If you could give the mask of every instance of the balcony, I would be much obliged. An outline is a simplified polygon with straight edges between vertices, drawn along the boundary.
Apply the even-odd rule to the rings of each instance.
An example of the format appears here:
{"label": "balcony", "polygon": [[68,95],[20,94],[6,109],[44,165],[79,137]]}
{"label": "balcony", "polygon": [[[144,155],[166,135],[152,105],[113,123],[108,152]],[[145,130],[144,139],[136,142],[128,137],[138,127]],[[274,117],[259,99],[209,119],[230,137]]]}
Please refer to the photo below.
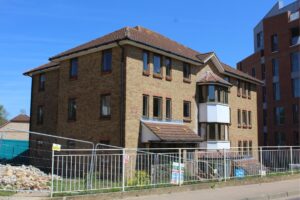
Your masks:
{"label": "balcony", "polygon": [[228,105],[227,104],[223,104],[212,102],[209,102],[205,103],[200,103],[199,106],[199,122],[209,122],[226,123],[230,123],[230,110]]}
{"label": "balcony", "polygon": [[230,142],[228,141],[205,141],[200,143],[200,148],[204,148],[208,150],[215,150],[230,149]]}

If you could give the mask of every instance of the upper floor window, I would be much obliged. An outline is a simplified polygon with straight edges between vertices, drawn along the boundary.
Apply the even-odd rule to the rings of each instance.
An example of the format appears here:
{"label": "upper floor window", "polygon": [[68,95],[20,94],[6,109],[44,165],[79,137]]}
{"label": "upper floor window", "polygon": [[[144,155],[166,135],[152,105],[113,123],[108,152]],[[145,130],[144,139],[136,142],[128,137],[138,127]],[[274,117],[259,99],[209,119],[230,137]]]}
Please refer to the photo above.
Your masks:
{"label": "upper floor window", "polygon": [[297,104],[293,104],[292,108],[293,116],[293,122],[294,124],[298,124],[299,122],[299,113],[300,115],[299,110],[299,105]]}
{"label": "upper floor window", "polygon": [[44,106],[40,106],[42,105],[38,106],[37,111],[37,124],[43,124],[44,114]]}
{"label": "upper floor window", "polygon": [[299,72],[300,70],[300,52],[294,52],[292,53],[291,54],[291,71],[294,72]]}
{"label": "upper floor window", "polygon": [[169,58],[165,58],[166,73],[166,78],[171,78],[172,76],[172,66],[171,59]]}
{"label": "upper floor window", "polygon": [[246,127],[247,125],[247,112],[248,111],[244,110],[242,112],[242,117],[243,127]]}
{"label": "upper floor window", "polygon": [[300,97],[300,78],[293,78],[292,81],[292,87],[293,93],[293,97]]}
{"label": "upper floor window", "polygon": [[261,67],[261,76],[262,80],[265,80],[266,74],[265,64],[262,64]]}
{"label": "upper floor window", "polygon": [[161,72],[162,62],[162,57],[160,55],[154,54],[153,58],[153,62],[154,68],[153,67],[154,73],[155,74],[161,75],[162,71]]}
{"label": "upper floor window", "polygon": [[247,87],[248,94],[247,94],[249,99],[251,99],[251,83],[247,83],[247,85],[248,89]]}
{"label": "upper floor window", "polygon": [[275,107],[274,110],[274,120],[275,124],[280,125],[284,124],[285,120],[285,112],[283,107]]}
{"label": "upper floor window", "polygon": [[271,37],[271,51],[273,52],[278,51],[278,35],[277,34],[273,34]]}
{"label": "upper floor window", "polygon": [[190,65],[187,63],[183,63],[183,75],[184,79],[188,79],[188,81],[191,77],[191,72]]}
{"label": "upper floor window", "polygon": [[237,111],[237,115],[238,127],[242,126],[241,125],[241,111],[239,108]]}
{"label": "upper floor window", "polygon": [[263,109],[263,125],[266,126],[267,124],[267,110],[265,109]]}
{"label": "upper floor window", "polygon": [[247,93],[247,83],[246,82],[242,82],[242,96],[245,97],[246,97]]}
{"label": "upper floor window", "polygon": [[149,117],[149,96],[147,95],[143,95],[143,117],[149,118],[147,117]]}
{"label": "upper floor window", "polygon": [[272,65],[273,77],[278,77],[279,75],[279,64],[278,59],[272,59]]}
{"label": "upper floor window", "polygon": [[216,102],[221,103],[228,104],[228,88],[220,86],[214,85],[201,85],[203,86],[199,86],[199,99],[200,103],[211,102]]}
{"label": "upper floor window", "polygon": [[150,59],[149,52],[147,51],[143,51],[143,70],[144,74],[149,74],[149,67]]}
{"label": "upper floor window", "polygon": [[105,118],[109,118],[111,115],[111,94],[103,94],[101,95],[100,104],[100,117]]}
{"label": "upper floor window", "polygon": [[38,89],[39,87],[39,91],[44,91],[45,89],[45,82],[46,78],[44,73],[43,73],[39,75],[39,85]]}
{"label": "upper floor window", "polygon": [[263,34],[264,33],[260,32],[258,33],[257,33],[256,38],[256,42],[257,44],[256,43],[257,48],[259,48],[263,47]]}
{"label": "upper floor window", "polygon": [[191,117],[191,102],[189,101],[184,101],[183,104],[183,117],[186,119],[190,119]]}
{"label": "upper floor window", "polygon": [[274,100],[279,101],[280,99],[280,86],[279,82],[275,82],[274,84],[273,82],[273,98]]}
{"label": "upper floor window", "polygon": [[241,91],[240,93],[241,89],[241,81],[239,80],[237,80],[237,96],[240,96]]}
{"label": "upper floor window", "polygon": [[73,121],[77,120],[76,119],[76,112],[77,108],[76,103],[76,99],[74,98],[70,98],[68,101],[68,120]]}
{"label": "upper floor window", "polygon": [[160,97],[153,97],[153,117],[155,118],[162,119],[162,98]]}
{"label": "upper floor window", "polygon": [[300,44],[300,38],[299,31],[299,27],[295,27],[291,29],[290,30],[291,34],[291,38],[290,41],[291,45],[293,45]]}
{"label": "upper floor window", "polygon": [[166,119],[172,119],[172,100],[170,98],[166,98]]}
{"label": "upper floor window", "polygon": [[74,58],[72,59],[71,59],[69,75],[70,79],[76,79],[78,75],[78,58]]}
{"label": "upper floor window", "polygon": [[256,77],[256,70],[254,66],[251,70],[251,73],[252,77]]}
{"label": "upper floor window", "polygon": [[250,111],[248,111],[248,124],[250,128],[252,125],[252,112]]}
{"label": "upper floor window", "polygon": [[101,71],[104,72],[111,72],[112,70],[112,51],[113,50],[110,49],[102,51],[102,62]]}

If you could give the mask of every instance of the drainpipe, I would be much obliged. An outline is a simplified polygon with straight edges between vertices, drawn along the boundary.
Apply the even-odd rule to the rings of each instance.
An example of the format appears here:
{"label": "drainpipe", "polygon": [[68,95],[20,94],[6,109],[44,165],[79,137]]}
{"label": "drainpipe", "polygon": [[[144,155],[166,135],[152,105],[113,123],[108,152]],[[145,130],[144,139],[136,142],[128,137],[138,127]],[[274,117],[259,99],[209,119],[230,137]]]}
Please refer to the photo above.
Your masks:
{"label": "drainpipe", "polygon": [[120,44],[120,41],[117,42],[118,45],[121,49],[121,54],[120,71],[120,131],[120,146],[125,147],[124,129],[125,127],[124,128],[125,122],[124,124],[125,114],[125,85],[124,81],[125,77],[125,65],[126,67],[125,58],[125,51],[124,47]]}

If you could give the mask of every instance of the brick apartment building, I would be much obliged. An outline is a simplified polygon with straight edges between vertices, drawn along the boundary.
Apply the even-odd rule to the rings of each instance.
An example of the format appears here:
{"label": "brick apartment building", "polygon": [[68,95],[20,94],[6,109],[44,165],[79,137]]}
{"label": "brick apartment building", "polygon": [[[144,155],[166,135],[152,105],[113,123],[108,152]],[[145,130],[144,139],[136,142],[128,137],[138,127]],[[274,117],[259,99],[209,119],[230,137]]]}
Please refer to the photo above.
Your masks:
{"label": "brick apartment building", "polygon": [[300,79],[300,39],[299,30],[300,24],[299,13],[300,1],[298,0],[284,7],[279,0],[261,21],[257,25],[254,29],[254,53],[237,64],[238,69],[252,75],[254,77],[263,80],[264,86],[258,88],[258,119],[259,145],[300,145],[299,131]]}
{"label": "brick apartment building", "polygon": [[[222,63],[213,52],[203,54],[182,45],[146,28],[138,26],[133,28],[126,27],[94,40],[51,57],[49,63],[28,71],[25,75],[32,77],[31,117],[30,130],[39,132],[92,141],[133,148],[138,147],[171,147],[198,146],[210,149],[220,149],[238,146],[251,151],[252,147],[257,146],[257,88],[262,82],[251,76]],[[38,136],[33,136],[35,140],[40,140]]]}

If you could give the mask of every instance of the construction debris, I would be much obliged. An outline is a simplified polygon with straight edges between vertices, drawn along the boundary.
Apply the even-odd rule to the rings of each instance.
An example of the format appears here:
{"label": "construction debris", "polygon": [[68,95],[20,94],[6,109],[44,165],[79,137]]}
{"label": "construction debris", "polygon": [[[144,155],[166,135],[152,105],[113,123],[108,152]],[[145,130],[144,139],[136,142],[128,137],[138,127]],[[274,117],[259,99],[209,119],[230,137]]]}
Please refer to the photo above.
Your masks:
{"label": "construction debris", "polygon": [[33,190],[37,191],[44,190],[50,190],[51,176],[32,166],[27,166],[23,165],[21,166],[1,165],[0,163],[0,188],[2,189],[13,190]]}

